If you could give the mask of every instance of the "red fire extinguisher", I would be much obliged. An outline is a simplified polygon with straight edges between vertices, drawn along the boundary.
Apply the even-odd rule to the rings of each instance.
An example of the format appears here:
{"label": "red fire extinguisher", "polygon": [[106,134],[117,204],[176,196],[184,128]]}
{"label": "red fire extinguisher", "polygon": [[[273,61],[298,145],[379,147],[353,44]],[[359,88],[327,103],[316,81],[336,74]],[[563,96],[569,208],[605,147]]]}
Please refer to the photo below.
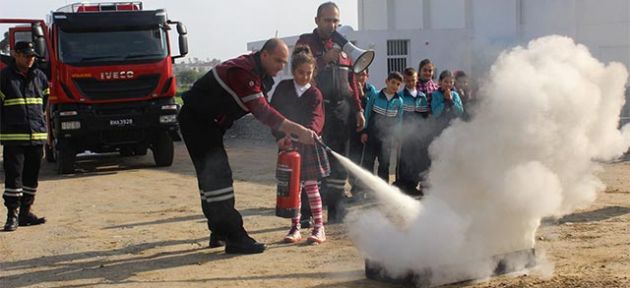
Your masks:
{"label": "red fire extinguisher", "polygon": [[276,171],[277,185],[277,192],[276,215],[277,216],[285,218],[292,218],[298,215],[300,207],[300,196],[301,190],[300,173],[301,161],[300,154],[294,150],[287,151],[279,151]]}

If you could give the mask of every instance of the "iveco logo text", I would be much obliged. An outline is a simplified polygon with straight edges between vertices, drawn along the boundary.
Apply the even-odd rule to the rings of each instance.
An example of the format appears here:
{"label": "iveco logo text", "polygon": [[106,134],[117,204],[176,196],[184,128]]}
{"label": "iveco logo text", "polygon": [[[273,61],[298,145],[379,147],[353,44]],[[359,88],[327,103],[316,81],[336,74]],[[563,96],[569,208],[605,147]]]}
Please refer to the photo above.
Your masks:
{"label": "iveco logo text", "polygon": [[131,79],[135,76],[133,71],[113,71],[111,72],[101,72],[99,77],[103,80],[120,79]]}

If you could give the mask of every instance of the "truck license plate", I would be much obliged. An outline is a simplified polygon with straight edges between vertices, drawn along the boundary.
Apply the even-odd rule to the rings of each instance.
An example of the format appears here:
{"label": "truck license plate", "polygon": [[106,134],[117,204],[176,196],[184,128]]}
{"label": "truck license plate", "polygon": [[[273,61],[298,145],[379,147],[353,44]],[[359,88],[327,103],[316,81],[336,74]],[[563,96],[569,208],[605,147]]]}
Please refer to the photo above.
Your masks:
{"label": "truck license plate", "polygon": [[110,126],[119,127],[133,125],[133,119],[113,119],[109,121]]}

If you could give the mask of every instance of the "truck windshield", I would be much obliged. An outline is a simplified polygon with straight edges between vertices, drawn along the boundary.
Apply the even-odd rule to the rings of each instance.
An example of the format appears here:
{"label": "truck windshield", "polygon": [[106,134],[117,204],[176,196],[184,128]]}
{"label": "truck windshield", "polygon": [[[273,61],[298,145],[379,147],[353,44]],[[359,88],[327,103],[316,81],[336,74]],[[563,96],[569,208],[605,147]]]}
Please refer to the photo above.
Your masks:
{"label": "truck windshield", "polygon": [[145,60],[153,60],[162,59],[168,55],[167,39],[164,31],[159,28],[149,30],[109,31],[87,32],[73,32],[59,31],[59,59],[63,62],[69,64],[81,64],[93,62],[111,62]]}

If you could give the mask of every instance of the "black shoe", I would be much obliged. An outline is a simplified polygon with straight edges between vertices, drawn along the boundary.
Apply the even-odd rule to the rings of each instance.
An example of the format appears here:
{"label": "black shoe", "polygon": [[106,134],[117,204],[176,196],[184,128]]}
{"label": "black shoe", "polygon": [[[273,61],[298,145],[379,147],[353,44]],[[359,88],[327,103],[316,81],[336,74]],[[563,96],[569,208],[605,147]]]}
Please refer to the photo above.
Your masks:
{"label": "black shoe", "polygon": [[7,215],[7,218],[6,223],[4,226],[4,231],[15,231],[18,227],[18,215],[17,210],[12,211],[10,210]]}
{"label": "black shoe", "polygon": [[239,240],[235,241],[231,241],[227,239],[225,248],[225,252],[229,254],[255,254],[264,252],[266,248],[265,244],[256,242],[257,241],[248,236],[245,236]]}
{"label": "black shoe", "polygon": [[209,247],[212,248],[222,247],[225,246],[225,237],[221,236],[216,235],[218,234],[212,233],[210,235],[209,243]]}
{"label": "black shoe", "polygon": [[335,209],[328,209],[327,224],[338,224],[343,222],[343,219],[345,215],[345,209],[342,209],[338,207]]}
{"label": "black shoe", "polygon": [[28,226],[44,224],[46,221],[45,217],[40,218],[31,212],[28,212],[28,214],[24,214],[20,213],[19,218],[19,226]]}

